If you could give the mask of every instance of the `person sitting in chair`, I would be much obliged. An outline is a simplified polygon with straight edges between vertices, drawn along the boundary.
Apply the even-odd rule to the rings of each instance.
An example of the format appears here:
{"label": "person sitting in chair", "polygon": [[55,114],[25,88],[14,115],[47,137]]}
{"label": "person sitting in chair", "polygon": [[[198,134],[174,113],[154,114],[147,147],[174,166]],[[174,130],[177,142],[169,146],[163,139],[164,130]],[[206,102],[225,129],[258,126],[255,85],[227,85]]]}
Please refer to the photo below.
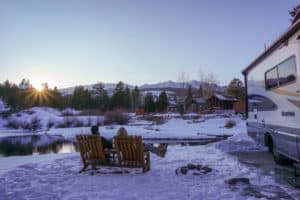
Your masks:
{"label": "person sitting in chair", "polygon": [[103,147],[103,149],[111,149],[112,147],[112,142],[106,139],[102,136],[100,136],[99,130],[99,127],[97,126],[92,126],[91,129],[91,134],[94,135],[99,135],[101,138]]}
{"label": "person sitting in chair", "polygon": [[[161,157],[164,157],[166,153],[168,144],[160,144],[158,145],[160,146],[156,147],[151,144],[147,144],[143,143],[143,147],[145,151],[149,151]],[[125,128],[123,127],[121,127],[118,131],[116,135],[117,136],[125,137],[129,135],[128,134]]]}

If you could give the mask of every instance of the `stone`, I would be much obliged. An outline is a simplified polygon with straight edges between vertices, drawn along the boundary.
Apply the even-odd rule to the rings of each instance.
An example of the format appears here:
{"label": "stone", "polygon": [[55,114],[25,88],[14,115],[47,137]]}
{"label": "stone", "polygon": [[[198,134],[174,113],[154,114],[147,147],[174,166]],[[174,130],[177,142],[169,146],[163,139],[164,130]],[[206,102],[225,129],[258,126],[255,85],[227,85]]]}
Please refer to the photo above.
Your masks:
{"label": "stone", "polygon": [[205,166],[200,169],[202,170],[204,174],[211,172],[212,172],[212,168],[208,167],[209,166]]}
{"label": "stone", "polygon": [[186,167],[181,167],[180,170],[181,173],[185,175],[187,174],[188,170],[188,168]]}
{"label": "stone", "polygon": [[191,170],[198,168],[197,167],[197,165],[190,163],[188,165],[187,163],[187,168]]}
{"label": "stone", "polygon": [[250,180],[247,178],[230,178],[232,179],[228,179],[227,182],[229,185],[236,185],[237,183],[241,183],[249,185],[250,184]]}

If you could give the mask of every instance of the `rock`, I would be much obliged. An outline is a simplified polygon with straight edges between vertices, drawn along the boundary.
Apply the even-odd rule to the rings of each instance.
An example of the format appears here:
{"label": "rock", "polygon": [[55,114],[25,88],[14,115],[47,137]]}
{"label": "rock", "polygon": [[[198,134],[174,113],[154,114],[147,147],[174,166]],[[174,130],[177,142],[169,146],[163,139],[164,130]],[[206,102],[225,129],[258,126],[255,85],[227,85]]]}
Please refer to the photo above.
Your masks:
{"label": "rock", "polygon": [[190,163],[188,165],[187,163],[187,168],[191,170],[198,168],[197,167],[197,165]]}
{"label": "rock", "polygon": [[197,170],[200,171],[202,166],[198,164],[196,167]]}
{"label": "rock", "polygon": [[202,174],[200,173],[194,173],[191,175],[197,175],[198,176]]}
{"label": "rock", "polygon": [[186,167],[181,167],[180,170],[181,173],[185,175],[187,174],[188,170],[188,168]]}
{"label": "rock", "polygon": [[231,178],[233,179],[228,179],[226,182],[230,185],[236,185],[237,183],[241,183],[249,185],[250,184],[250,180],[247,178]]}
{"label": "rock", "polygon": [[212,172],[212,168],[208,167],[209,166],[205,166],[200,169],[202,170],[204,174],[211,172]]}

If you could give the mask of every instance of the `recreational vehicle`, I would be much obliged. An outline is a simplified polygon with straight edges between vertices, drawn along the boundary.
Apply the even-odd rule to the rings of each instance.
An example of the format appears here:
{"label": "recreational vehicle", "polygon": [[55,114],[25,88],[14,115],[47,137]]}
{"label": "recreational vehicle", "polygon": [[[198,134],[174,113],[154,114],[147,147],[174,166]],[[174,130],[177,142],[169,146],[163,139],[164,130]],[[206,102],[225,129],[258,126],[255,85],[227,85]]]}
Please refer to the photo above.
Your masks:
{"label": "recreational vehicle", "polygon": [[242,72],[245,77],[247,121],[247,128],[248,134],[258,141],[264,143],[269,149],[269,151],[273,153],[274,159],[279,165],[288,160],[300,161],[300,12],[298,12],[291,26],[278,38]]}

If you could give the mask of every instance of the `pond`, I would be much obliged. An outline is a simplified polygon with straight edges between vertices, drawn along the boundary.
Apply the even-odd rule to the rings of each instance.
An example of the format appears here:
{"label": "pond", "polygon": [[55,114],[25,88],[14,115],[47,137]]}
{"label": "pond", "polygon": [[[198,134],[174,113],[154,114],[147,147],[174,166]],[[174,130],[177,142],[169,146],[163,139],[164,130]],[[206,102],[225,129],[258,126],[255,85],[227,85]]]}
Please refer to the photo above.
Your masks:
{"label": "pond", "polygon": [[[79,151],[76,142],[69,139],[64,138],[63,136],[41,135],[28,135],[24,136],[13,136],[0,138],[0,157],[14,156],[31,155],[49,154],[56,153],[70,153],[74,152]],[[143,142],[149,144],[153,144],[154,146],[158,146],[162,144],[175,145],[185,146],[188,145],[206,145],[206,144],[219,141],[223,139],[227,139],[227,137],[222,138],[217,136],[216,138],[206,139],[176,139],[152,138],[144,139]]]}
{"label": "pond", "polygon": [[74,152],[78,149],[73,141],[67,140],[61,136],[38,135],[28,135],[26,136],[15,136],[0,138],[0,157],[7,156],[33,155],[45,154],[58,153],[67,153]]}

